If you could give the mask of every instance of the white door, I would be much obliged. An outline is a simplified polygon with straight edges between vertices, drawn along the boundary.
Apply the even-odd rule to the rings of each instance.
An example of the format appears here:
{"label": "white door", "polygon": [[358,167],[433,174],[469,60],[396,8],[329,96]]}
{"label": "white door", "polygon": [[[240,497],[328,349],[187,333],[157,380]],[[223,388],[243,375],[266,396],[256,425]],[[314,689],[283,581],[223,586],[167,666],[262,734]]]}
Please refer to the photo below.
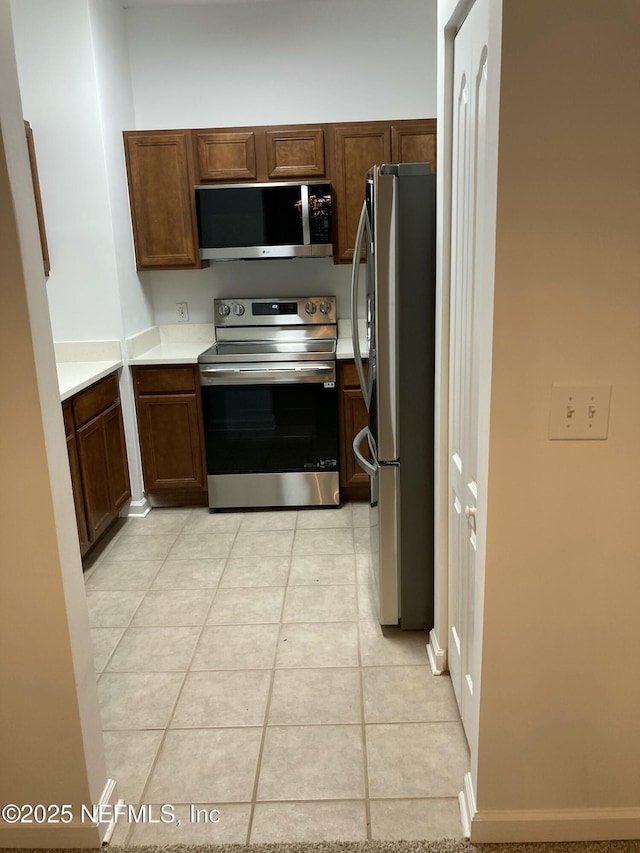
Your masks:
{"label": "white door", "polygon": [[491,14],[500,4],[495,0],[477,0],[455,37],[454,60],[452,155],[449,403],[449,621],[448,660],[452,681],[467,738],[473,751],[477,728],[484,557],[483,549],[486,520],[482,517],[486,504],[486,462],[488,450],[488,400],[490,380],[495,222],[495,171],[497,135],[497,95],[499,84],[499,56],[492,55],[490,34]]}

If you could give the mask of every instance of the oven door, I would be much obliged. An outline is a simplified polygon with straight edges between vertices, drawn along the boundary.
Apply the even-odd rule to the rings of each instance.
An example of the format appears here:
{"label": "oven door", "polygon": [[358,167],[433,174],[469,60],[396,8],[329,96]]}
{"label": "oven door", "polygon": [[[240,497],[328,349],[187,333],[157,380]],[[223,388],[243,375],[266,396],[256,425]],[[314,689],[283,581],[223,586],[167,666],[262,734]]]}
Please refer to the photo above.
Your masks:
{"label": "oven door", "polygon": [[214,508],[266,506],[309,506],[337,505],[339,500],[338,431],[338,409],[334,363],[292,363],[258,365],[201,365],[200,370],[209,495],[209,505]]}

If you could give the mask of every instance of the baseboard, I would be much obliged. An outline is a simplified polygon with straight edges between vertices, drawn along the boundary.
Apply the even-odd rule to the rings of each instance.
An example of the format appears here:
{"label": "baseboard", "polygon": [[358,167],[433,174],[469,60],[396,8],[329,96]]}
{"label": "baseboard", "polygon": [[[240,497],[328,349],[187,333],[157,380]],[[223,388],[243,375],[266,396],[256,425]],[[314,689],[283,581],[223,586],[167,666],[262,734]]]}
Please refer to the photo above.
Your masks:
{"label": "baseboard", "polygon": [[463,789],[458,796],[458,800],[463,831],[463,836],[468,839],[471,836],[472,824],[477,811],[476,807],[475,794],[472,781],[471,773],[464,774],[464,785]]}
{"label": "baseboard", "polygon": [[130,517],[143,518],[151,511],[151,504],[147,496],[143,496],[140,500],[130,500],[125,508],[123,508],[123,515]]}
{"label": "baseboard", "polygon": [[[71,848],[86,848],[99,849],[105,839],[113,830],[113,821],[105,820],[101,822],[93,821],[91,812],[94,807],[90,805],[87,812],[82,812],[81,807],[70,807],[64,814],[64,820],[69,814],[72,818],[68,823],[50,822],[55,815],[50,815],[49,821],[44,823],[8,823],[0,818],[0,848],[40,849]],[[108,779],[99,801],[95,806],[96,811],[110,816],[116,803],[116,781]]]}
{"label": "baseboard", "polygon": [[426,647],[428,657],[433,675],[441,675],[447,670],[447,659],[446,650],[440,647],[435,629],[432,629],[429,634],[429,640]]}
{"label": "baseboard", "polygon": [[472,843],[547,842],[599,841],[627,840],[640,838],[640,807],[627,808],[532,810],[479,810],[473,815],[471,821],[470,839]]}

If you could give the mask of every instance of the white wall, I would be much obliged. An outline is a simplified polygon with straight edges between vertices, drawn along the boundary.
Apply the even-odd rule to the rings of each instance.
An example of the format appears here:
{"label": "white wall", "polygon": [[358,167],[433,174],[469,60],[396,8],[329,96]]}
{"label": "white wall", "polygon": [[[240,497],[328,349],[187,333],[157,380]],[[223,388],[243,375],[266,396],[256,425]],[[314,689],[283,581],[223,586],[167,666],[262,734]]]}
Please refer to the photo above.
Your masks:
{"label": "white wall", "polygon": [[[0,499],[0,573],[3,579],[0,600],[0,768],[0,801],[4,803],[69,803],[77,816],[82,803],[99,802],[107,785],[95,675],[63,424],[56,379],[54,353],[46,296],[43,285],[41,255],[13,47],[9,0],[0,0],[0,245],[3,310],[0,315],[0,355],[7,368],[3,388],[0,464],[4,475]],[[0,847],[99,846],[103,832],[76,819],[71,825],[31,825],[0,822]]]}
{"label": "white wall", "polygon": [[[400,0],[391,6],[383,0],[328,0],[306,3],[282,0],[277,2],[127,9],[126,17],[137,129],[178,128],[435,117],[436,113],[436,0]],[[188,301],[191,322],[212,322],[212,299],[234,293],[244,296],[310,295],[314,292],[337,296],[338,317],[349,317],[349,268],[324,260],[296,260],[217,263],[202,272],[160,272],[143,274],[152,291],[156,323],[176,322],[176,302]]]}
{"label": "white wall", "polygon": [[121,131],[133,122],[133,104],[124,27],[124,13],[117,0],[60,0],[54,4],[44,0],[12,0],[12,18],[24,114],[33,127],[52,270],[47,288],[54,336],[57,341],[120,339],[125,322],[125,334],[130,334],[148,326],[152,318],[150,303],[135,272],[130,228]]}
{"label": "white wall", "polygon": [[210,268],[200,271],[169,271],[162,273],[144,273],[153,281],[153,300],[155,317],[158,324],[176,323],[176,301],[187,301],[190,321],[197,323],[213,323],[213,299],[223,297],[289,297],[305,295],[336,296],[338,318],[350,317],[350,284],[351,268],[347,265],[333,265],[332,259],[290,259],[263,261],[237,261],[212,264]]}
{"label": "white wall", "polygon": [[[131,226],[122,131],[134,122],[133,102],[127,44],[124,12],[118,0],[89,0],[90,32],[96,71],[96,88],[102,134],[103,154],[107,185],[107,202],[111,228],[104,238],[110,243],[113,265],[109,287],[116,292],[119,311],[119,339],[127,338],[154,324],[151,287],[136,271]],[[134,501],[141,501],[143,497],[143,481],[131,371],[125,367],[121,374],[120,386],[132,495]]]}
{"label": "white wall", "polygon": [[107,179],[108,202],[111,219],[111,228],[108,237],[112,241],[123,336],[128,337],[151,325],[153,321],[151,298],[136,272],[132,238],[122,132],[134,122],[133,100],[124,12],[118,0],[89,0],[90,25],[96,72],[96,85],[104,150],[104,163]]}
{"label": "white wall", "polygon": [[[640,6],[620,0],[563,0],[504,0],[497,232],[484,626],[477,790],[478,813],[472,841],[637,838],[640,831],[639,772],[640,669],[637,632],[640,579],[635,497],[640,476],[638,425],[640,418],[640,242],[638,232],[640,113],[632,107],[640,97],[640,60],[635,39],[640,27]],[[613,384],[608,438],[603,441],[553,441],[547,436],[552,383],[602,383]]]}
{"label": "white wall", "polygon": [[[59,341],[120,340],[153,325],[151,293],[135,272],[122,134],[134,122],[133,103],[123,9],[117,0],[62,0],[54,4],[46,0],[12,0],[12,15],[24,115],[33,127],[52,270],[47,287],[54,340]],[[124,370],[120,380],[133,498],[142,498],[142,476],[129,371]]]}
{"label": "white wall", "polygon": [[126,11],[137,129],[207,127],[231,125],[323,122],[434,117],[436,108],[436,0],[397,0],[391,5],[385,0],[327,0],[301,3],[296,0],[283,0],[267,3],[238,3],[153,9],[134,8]]}
{"label": "white wall", "polygon": [[12,15],[21,92],[25,117],[33,127],[52,270],[47,289],[55,340],[102,340],[119,338],[120,316],[115,278],[115,268],[100,115],[87,0],[62,0],[52,3],[41,0],[12,0]]}

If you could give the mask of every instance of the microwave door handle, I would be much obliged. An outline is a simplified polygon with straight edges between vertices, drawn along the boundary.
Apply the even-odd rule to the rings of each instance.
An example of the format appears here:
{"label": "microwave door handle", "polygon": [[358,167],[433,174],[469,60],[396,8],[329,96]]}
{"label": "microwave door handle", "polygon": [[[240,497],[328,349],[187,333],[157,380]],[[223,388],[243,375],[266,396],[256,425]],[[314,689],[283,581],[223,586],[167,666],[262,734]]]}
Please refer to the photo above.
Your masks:
{"label": "microwave door handle", "polygon": [[377,461],[374,455],[372,462],[364,458],[360,452],[360,444],[367,437],[369,448],[370,446],[369,436],[370,436],[368,425],[358,432],[353,441],[353,449],[356,460],[360,467],[370,476],[375,476],[378,469]]}
{"label": "microwave door handle", "polygon": [[303,243],[305,245],[310,245],[311,241],[310,226],[309,201],[308,186],[303,184],[301,187],[301,207],[302,221]]}
{"label": "microwave door handle", "polygon": [[370,231],[366,201],[365,201],[362,208],[355,239],[352,267],[351,294],[351,317],[354,360],[366,407],[368,411],[371,397],[368,384],[365,379],[359,338],[358,317],[359,276],[360,268],[360,250],[366,230],[368,236]]}

